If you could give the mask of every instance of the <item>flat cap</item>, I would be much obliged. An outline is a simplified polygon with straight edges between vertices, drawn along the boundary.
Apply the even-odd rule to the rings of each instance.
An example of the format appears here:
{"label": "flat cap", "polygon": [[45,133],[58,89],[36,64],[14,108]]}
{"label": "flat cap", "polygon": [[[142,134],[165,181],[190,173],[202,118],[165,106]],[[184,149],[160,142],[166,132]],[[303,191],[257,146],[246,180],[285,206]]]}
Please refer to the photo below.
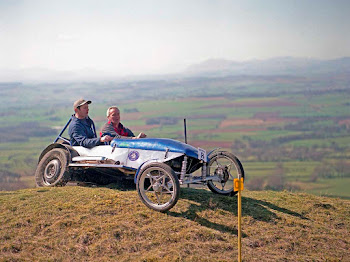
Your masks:
{"label": "flat cap", "polygon": [[89,104],[93,103],[89,100],[79,99],[75,101],[73,105],[74,110],[75,109],[85,104]]}

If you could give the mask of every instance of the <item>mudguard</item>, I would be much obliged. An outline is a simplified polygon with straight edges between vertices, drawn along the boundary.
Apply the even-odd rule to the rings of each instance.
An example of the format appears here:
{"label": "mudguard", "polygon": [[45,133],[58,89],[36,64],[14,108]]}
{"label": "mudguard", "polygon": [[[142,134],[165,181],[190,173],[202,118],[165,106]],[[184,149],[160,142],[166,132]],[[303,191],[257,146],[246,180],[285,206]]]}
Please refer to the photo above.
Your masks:
{"label": "mudguard", "polygon": [[46,153],[55,148],[61,148],[66,150],[69,154],[69,161],[71,161],[72,157],[73,154],[75,156],[80,155],[69,145],[58,143],[52,143],[43,150],[39,157],[38,164],[40,161]]}
{"label": "mudguard", "polygon": [[142,164],[140,165],[135,174],[134,178],[134,182],[136,185],[137,181],[137,178],[139,174],[139,173],[143,166],[150,163],[161,162],[163,162],[158,160],[160,159],[152,159],[147,161],[146,161]]}

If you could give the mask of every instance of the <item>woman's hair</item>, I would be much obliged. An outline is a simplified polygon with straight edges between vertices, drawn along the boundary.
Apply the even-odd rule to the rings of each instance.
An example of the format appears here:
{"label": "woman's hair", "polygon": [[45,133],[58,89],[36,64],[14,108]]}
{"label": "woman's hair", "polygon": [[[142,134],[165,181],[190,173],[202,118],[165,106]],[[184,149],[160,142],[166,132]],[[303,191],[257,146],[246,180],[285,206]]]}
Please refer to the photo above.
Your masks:
{"label": "woman's hair", "polygon": [[110,110],[115,109],[119,110],[120,109],[116,106],[112,106],[108,108],[106,113],[107,117],[109,116],[110,112]]}

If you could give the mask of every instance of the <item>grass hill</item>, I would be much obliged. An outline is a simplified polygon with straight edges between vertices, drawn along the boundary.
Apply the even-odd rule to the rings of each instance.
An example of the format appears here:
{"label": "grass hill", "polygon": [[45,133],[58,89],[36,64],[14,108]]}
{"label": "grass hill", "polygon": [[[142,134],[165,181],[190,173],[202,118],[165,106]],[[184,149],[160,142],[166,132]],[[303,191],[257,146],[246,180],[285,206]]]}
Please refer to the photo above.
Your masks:
{"label": "grass hill", "polygon": [[[55,188],[37,188],[0,192],[0,261],[235,261],[237,257],[237,197],[226,197],[214,194],[204,189],[182,188],[179,201],[175,207],[166,213],[160,213],[150,210],[142,204],[134,188],[121,188],[117,186],[97,187],[68,186]],[[299,193],[264,191],[252,191],[244,190],[243,195],[242,240],[244,261],[349,261],[350,237],[350,201]]]}

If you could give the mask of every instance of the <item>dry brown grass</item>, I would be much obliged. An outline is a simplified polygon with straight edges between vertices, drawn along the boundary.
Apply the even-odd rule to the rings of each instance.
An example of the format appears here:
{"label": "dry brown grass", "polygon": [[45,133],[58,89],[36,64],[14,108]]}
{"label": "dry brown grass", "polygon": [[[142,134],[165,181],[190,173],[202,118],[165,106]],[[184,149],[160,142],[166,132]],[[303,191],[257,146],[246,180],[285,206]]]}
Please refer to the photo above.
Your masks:
{"label": "dry brown grass", "polygon": [[[68,186],[59,188],[39,188],[5,192],[0,192],[0,215],[1,219],[0,244],[0,261],[235,261],[237,257],[237,212],[236,197],[226,197],[213,194],[207,190],[182,188],[179,202],[173,209],[164,214],[153,211],[143,205],[134,189],[98,188]],[[349,233],[350,201],[284,192],[265,192],[243,191],[243,226],[243,261],[349,261],[350,238]]]}

